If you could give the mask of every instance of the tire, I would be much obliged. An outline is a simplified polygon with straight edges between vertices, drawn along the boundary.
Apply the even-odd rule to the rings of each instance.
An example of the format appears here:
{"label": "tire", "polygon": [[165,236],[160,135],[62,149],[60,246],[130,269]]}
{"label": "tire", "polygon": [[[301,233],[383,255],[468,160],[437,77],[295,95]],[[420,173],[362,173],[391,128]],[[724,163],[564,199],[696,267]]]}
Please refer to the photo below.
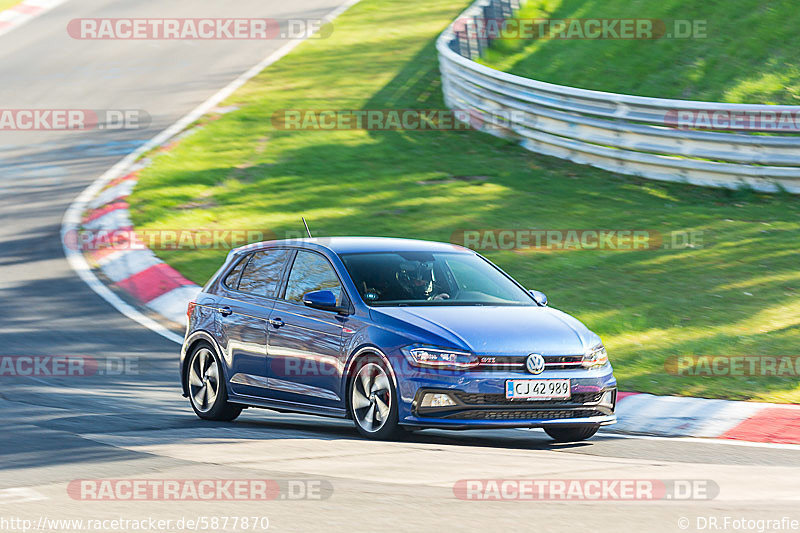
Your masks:
{"label": "tire", "polygon": [[590,438],[597,433],[600,426],[595,424],[590,425],[583,425],[571,427],[564,426],[558,427],[545,427],[544,429],[547,434],[557,442],[576,442],[585,440]]}
{"label": "tire", "polygon": [[348,392],[348,411],[355,424],[356,428],[361,435],[368,438],[378,440],[400,439],[404,433],[398,423],[399,416],[398,409],[397,393],[391,378],[391,374],[386,364],[379,357],[364,357],[355,363],[349,379]]}
{"label": "tire", "polygon": [[220,361],[213,348],[208,344],[204,342],[196,346],[189,357],[189,363],[186,367],[186,376],[189,392],[190,404],[199,418],[207,420],[220,421],[231,421],[235,419],[241,414],[244,407],[228,402],[227,389]]}

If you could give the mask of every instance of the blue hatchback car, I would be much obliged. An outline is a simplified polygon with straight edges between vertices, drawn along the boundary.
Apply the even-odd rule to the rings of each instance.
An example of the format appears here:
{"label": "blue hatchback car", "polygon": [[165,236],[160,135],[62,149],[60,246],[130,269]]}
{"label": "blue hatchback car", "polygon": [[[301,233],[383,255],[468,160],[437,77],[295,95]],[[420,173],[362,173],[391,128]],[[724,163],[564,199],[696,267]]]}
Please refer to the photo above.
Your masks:
{"label": "blue hatchback car", "polygon": [[247,406],[352,419],[361,435],[382,440],[416,428],[476,429],[481,428],[542,427],[555,441],[579,441],[593,436],[600,426],[615,422],[616,383],[602,340],[575,318],[549,307],[543,293],[527,290],[491,262],[471,250],[450,244],[364,236],[262,242],[234,250],[188,309],[188,326],[181,354],[182,390],[201,419],[234,420]]}

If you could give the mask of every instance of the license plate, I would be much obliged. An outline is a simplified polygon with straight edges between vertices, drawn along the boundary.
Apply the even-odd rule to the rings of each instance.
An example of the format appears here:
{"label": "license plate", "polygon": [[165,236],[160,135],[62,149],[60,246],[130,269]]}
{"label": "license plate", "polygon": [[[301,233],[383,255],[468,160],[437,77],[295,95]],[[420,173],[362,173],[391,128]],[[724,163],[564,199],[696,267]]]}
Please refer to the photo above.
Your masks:
{"label": "license plate", "polygon": [[545,400],[552,399],[569,399],[571,396],[570,383],[570,379],[545,379],[541,380],[507,380],[505,395],[507,399]]}

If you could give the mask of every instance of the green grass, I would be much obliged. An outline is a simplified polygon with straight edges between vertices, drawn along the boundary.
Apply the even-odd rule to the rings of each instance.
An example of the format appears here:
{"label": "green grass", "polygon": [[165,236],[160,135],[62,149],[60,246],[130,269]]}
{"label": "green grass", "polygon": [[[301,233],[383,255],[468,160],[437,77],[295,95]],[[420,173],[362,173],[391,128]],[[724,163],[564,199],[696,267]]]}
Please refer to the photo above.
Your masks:
{"label": "green grass", "polygon": [[507,40],[495,43],[494,49],[487,51],[484,63],[495,68],[542,81],[590,89],[656,97],[745,103],[800,104],[800,33],[795,30],[800,24],[800,10],[792,0],[735,0],[700,2],[684,0],[529,0],[518,16],[523,19],[550,18],[554,19],[583,18],[662,19],[671,30],[673,20],[706,20],[705,37],[685,39],[627,39],[589,40],[567,39]]}
{"label": "green grass", "polygon": [[[411,3],[401,0],[364,0],[337,20],[332,38],[307,42],[238,91],[226,103],[240,108],[208,123],[146,168],[130,201],[136,227],[156,229],[198,228],[269,229],[279,236],[297,236],[305,215],[317,236],[360,235],[399,236],[448,241],[455,230],[478,228],[631,228],[703,232],[703,248],[679,251],[582,251],[547,253],[532,251],[491,252],[486,254],[527,286],[547,292],[552,305],[580,318],[606,341],[622,389],[660,393],[800,402],[800,386],[794,378],[689,378],[666,375],[663,364],[671,356],[693,354],[797,354],[800,341],[800,204],[796,197],[710,189],[636,179],[529,153],[511,143],[477,132],[276,131],[269,120],[275,110],[290,108],[330,109],[442,108],[434,38],[464,7],[464,1],[439,0]],[[159,251],[161,257],[196,282],[203,283],[223,261],[227,250]]]}

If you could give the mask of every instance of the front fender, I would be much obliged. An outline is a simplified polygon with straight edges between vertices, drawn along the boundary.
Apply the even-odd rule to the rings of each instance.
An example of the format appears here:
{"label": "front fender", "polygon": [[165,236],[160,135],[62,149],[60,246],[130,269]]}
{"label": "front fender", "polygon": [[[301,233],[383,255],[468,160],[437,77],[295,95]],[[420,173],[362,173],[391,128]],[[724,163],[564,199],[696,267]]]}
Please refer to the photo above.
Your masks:
{"label": "front fender", "polygon": [[366,344],[359,347],[353,351],[346,361],[342,377],[341,389],[346,407],[349,401],[348,392],[348,385],[351,374],[354,370],[356,361],[362,356],[366,354],[370,354],[378,356],[384,363],[387,367],[394,386],[395,390],[399,390],[398,385],[397,376],[391,361],[389,357],[379,348],[373,344]]}

